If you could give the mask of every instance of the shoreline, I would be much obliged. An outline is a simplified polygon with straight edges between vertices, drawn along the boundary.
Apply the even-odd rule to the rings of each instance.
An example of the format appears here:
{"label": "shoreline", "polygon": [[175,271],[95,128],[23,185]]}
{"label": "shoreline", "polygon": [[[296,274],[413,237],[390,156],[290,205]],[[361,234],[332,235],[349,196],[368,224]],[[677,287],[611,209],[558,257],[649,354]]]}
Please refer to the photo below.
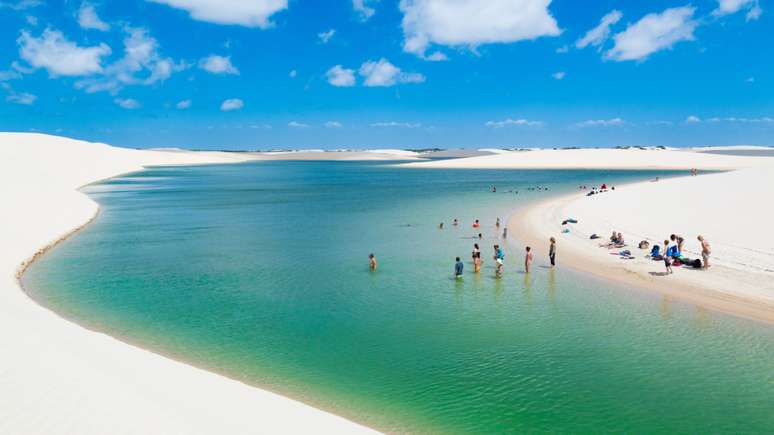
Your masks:
{"label": "shoreline", "polygon": [[18,211],[9,214],[0,234],[8,242],[0,257],[0,272],[5,271],[7,282],[0,277],[0,338],[8,349],[0,365],[0,404],[0,433],[103,433],[118,430],[124,433],[147,433],[150,428],[159,433],[250,433],[261,432],[296,433],[300,431],[319,430],[341,433],[375,433],[373,429],[270,391],[173,359],[71,321],[37,302],[22,286],[23,275],[39,258],[92,223],[101,214],[99,205],[78,189],[83,186],[141,170],[148,166],[169,166],[236,163],[251,160],[247,157],[216,154],[177,153],[131,150],[37,134],[0,134],[0,155],[8,164],[0,178],[0,184],[6,205]]}
{"label": "shoreline", "polygon": [[[596,246],[599,241],[604,241],[606,232],[602,232],[604,238],[595,240],[572,240],[567,244],[567,239],[561,231],[563,227],[555,220],[559,216],[567,215],[566,209],[583,197],[579,192],[546,199],[527,206],[513,213],[508,222],[509,230],[526,246],[531,246],[537,263],[547,263],[547,249],[549,236],[557,237],[557,267],[568,267],[578,272],[585,273],[622,286],[632,286],[637,289],[677,300],[724,314],[774,325],[774,304],[761,299],[721,290],[718,287],[726,282],[713,286],[702,285],[685,278],[681,273],[716,274],[728,273],[728,267],[714,265],[708,270],[678,271],[668,277],[661,276],[654,272],[644,275],[642,270],[626,267],[630,264],[612,255],[605,257],[597,254],[610,250]],[[645,252],[635,246],[626,246],[639,259]],[[653,269],[661,270],[664,263],[647,260]],[[619,186],[616,194],[628,186],[637,186],[648,182],[637,182]],[[687,177],[674,178],[679,180]]]}

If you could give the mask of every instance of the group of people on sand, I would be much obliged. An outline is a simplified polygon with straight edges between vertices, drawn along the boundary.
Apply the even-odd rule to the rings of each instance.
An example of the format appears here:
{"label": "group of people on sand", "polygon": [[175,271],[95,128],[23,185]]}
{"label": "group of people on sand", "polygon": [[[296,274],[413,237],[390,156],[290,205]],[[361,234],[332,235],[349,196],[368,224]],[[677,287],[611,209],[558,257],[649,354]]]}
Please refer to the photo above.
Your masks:
{"label": "group of people on sand", "polygon": [[585,185],[579,186],[579,190],[590,190],[585,196],[590,196],[606,192],[615,190],[615,186],[609,186],[605,183],[603,183],[598,187],[593,185],[590,189]]}
{"label": "group of people on sand", "polygon": [[[688,258],[684,254],[683,246],[685,242],[685,238],[676,234],[671,234],[668,239],[664,240],[663,245],[655,244],[651,247],[650,242],[644,240],[639,243],[638,247],[641,249],[651,249],[649,254],[646,257],[656,261],[664,261],[667,276],[673,273],[673,266],[683,265],[684,264],[697,268],[706,269],[710,267],[711,247],[708,241],[701,234],[697,238],[701,247],[701,260]],[[613,231],[608,242],[598,246],[610,249],[619,249],[627,246],[623,236],[621,232]],[[622,251],[621,256],[628,259],[633,259],[629,251]]]}

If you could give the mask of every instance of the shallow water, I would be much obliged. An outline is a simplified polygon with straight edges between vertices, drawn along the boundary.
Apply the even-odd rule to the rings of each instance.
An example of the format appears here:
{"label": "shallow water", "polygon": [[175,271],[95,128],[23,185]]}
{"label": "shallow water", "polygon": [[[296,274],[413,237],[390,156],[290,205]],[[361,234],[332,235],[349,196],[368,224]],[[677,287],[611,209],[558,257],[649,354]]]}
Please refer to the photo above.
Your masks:
{"label": "shallow water", "polygon": [[[228,376],[287,395],[385,431],[472,433],[515,432],[771,432],[774,427],[774,328],[710,312],[641,291],[617,287],[565,269],[549,270],[541,257],[529,277],[519,272],[522,252],[515,233],[508,237],[505,278],[496,281],[490,257],[497,239],[493,222],[534,200],[585,185],[638,180],[653,176],[647,172],[575,171],[412,170],[371,163],[333,162],[263,162],[238,165],[153,169],[88,187],[85,191],[102,205],[102,213],[91,225],[34,264],[24,278],[25,288],[41,303],[86,326]],[[476,277],[469,262],[475,217],[482,220],[484,271]],[[466,276],[461,282],[452,278],[454,257],[466,260]],[[368,273],[367,253],[375,252],[381,265],[376,273]],[[550,187],[549,192],[528,190],[537,185]],[[450,226],[454,216],[464,223],[458,228]]]}

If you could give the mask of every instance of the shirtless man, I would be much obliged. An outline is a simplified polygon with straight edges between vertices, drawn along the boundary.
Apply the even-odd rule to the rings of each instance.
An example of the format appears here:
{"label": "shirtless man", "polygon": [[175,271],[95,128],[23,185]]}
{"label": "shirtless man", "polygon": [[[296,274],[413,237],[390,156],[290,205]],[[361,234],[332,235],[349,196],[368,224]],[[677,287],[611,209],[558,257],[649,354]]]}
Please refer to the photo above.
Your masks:
{"label": "shirtless man", "polygon": [[709,260],[711,253],[711,248],[709,242],[704,239],[703,236],[699,235],[698,238],[701,244],[702,252],[701,251],[702,259],[702,269],[706,269],[710,267]]}

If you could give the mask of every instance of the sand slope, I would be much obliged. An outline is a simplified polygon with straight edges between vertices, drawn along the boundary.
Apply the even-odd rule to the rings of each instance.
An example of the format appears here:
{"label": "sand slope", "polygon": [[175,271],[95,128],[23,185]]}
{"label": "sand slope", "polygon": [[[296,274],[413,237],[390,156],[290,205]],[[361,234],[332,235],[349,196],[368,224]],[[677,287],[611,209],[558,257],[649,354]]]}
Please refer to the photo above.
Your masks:
{"label": "sand slope", "polygon": [[18,286],[16,275],[21,263],[34,255],[36,251],[88,221],[97,211],[97,204],[75,189],[87,183],[140,169],[146,165],[223,163],[239,161],[249,157],[234,153],[196,153],[129,150],[44,135],[0,133],[0,195],[4,210],[0,217],[0,334],[0,433],[11,434],[197,433],[284,433],[319,432],[337,433],[370,432],[366,428],[292,400],[130,346],[108,336],[86,330],[35,304]]}

